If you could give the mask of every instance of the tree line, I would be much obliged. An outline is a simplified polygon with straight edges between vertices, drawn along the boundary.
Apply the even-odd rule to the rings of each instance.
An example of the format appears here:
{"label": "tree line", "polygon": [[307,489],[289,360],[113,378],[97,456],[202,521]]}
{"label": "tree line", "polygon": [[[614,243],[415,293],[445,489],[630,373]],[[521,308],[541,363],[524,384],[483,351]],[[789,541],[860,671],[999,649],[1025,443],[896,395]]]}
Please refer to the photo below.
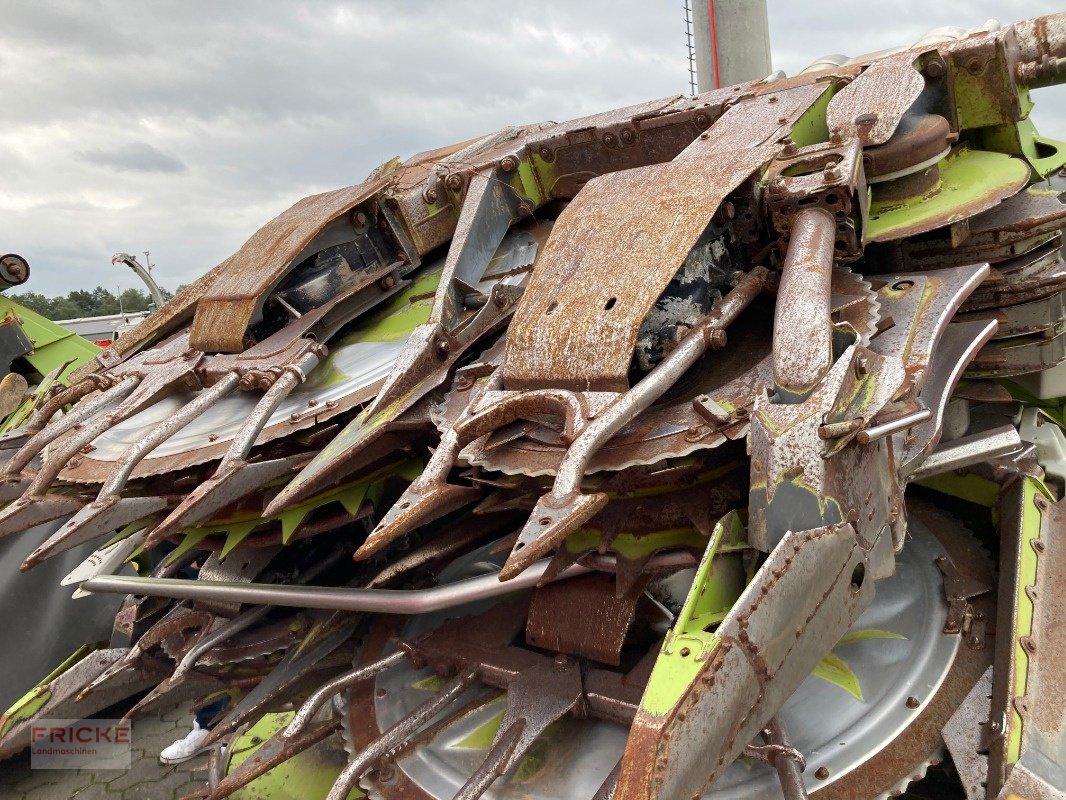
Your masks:
{"label": "tree line", "polygon": [[[147,291],[136,288],[128,288],[117,294],[101,285],[92,290],[75,290],[63,296],[49,297],[38,292],[9,293],[12,299],[51,320],[58,320],[106,315],[147,310],[152,299]],[[163,288],[164,297],[169,299],[173,294]]]}

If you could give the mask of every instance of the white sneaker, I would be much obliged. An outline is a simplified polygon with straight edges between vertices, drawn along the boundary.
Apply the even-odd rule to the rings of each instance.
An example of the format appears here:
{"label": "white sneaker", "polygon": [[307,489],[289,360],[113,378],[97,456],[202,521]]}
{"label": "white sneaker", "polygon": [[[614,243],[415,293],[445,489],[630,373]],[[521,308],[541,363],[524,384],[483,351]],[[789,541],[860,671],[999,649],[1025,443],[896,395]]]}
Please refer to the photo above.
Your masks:
{"label": "white sneaker", "polygon": [[210,748],[201,746],[209,734],[209,729],[201,728],[194,719],[192,730],[183,738],[166,747],[160,752],[159,761],[164,764],[177,764],[188,760]]}

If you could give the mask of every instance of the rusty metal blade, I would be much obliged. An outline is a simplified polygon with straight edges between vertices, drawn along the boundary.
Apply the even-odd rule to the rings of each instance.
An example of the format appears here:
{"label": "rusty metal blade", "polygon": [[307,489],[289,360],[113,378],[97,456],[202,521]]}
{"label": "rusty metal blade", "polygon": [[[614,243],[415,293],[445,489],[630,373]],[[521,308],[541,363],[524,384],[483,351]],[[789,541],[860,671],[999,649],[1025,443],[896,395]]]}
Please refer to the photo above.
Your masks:
{"label": "rusty metal blade", "polygon": [[190,336],[191,347],[206,352],[238,353],[243,350],[244,335],[255,314],[262,306],[268,293],[295,264],[295,260],[326,226],[372,196],[390,181],[386,175],[359,185],[307,197],[299,201],[255,233],[240,249],[212,271],[213,279],[196,305]]}
{"label": "rusty metal blade", "polygon": [[[873,597],[874,579],[865,575],[865,557],[849,524],[787,534],[778,544],[710,640],[700,639],[702,650],[690,654],[697,664],[688,681],[677,681],[669,698],[643,699],[629,734],[616,796],[617,800],[653,800],[660,797],[698,797],[743,751],[819,661],[845,633]],[[670,656],[666,644],[660,661]],[[688,658],[687,648],[677,654]]]}
{"label": "rusty metal blade", "polygon": [[[409,404],[419,397],[411,398],[412,388],[426,383],[428,376],[439,374],[442,363],[446,369],[462,354],[454,346],[451,335],[462,320],[464,308],[463,286],[474,286],[481,280],[490,261],[517,217],[518,197],[498,168],[476,173],[471,177],[437,291],[429,321],[414,332],[406,343],[393,369],[367,413],[368,417],[374,416],[404,396]],[[481,311],[493,308],[487,302]]]}
{"label": "rusty metal blade", "polygon": [[[153,547],[167,537],[176,534],[186,527],[205,520],[246,495],[261,488],[273,480],[291,472],[296,459],[283,458],[251,463],[239,461],[220,466],[212,476],[189,493],[176,508],[151,531],[145,546]],[[265,517],[272,515],[264,512]]]}
{"label": "rusty metal blade", "polygon": [[978,321],[949,324],[940,339],[932,356],[925,383],[919,396],[920,402],[934,413],[931,419],[912,428],[907,438],[899,459],[900,474],[906,476],[920,468],[920,463],[939,442],[943,428],[943,418],[950,396],[970,361],[995,333],[997,325],[995,320]]}
{"label": "rusty metal blade", "polygon": [[575,659],[559,657],[552,661],[543,661],[518,673],[507,685],[507,707],[492,746],[484,761],[456,795],[454,800],[479,800],[497,778],[514,769],[536,740],[550,725],[570,713],[585,698],[580,665]]}
{"label": "rusty metal blade", "polygon": [[46,559],[103,535],[145,518],[167,507],[167,501],[159,497],[133,497],[129,498],[109,497],[102,502],[98,500],[83,507],[54,534],[31,553],[23,562],[21,567],[23,571],[30,569]]}
{"label": "rusty metal blade", "polygon": [[28,529],[40,524],[74,514],[82,508],[84,503],[76,498],[64,495],[49,494],[40,496],[24,496],[0,511],[0,538]]}
{"label": "rusty metal blade", "polygon": [[424,491],[417,489],[413,483],[397,503],[389,510],[355,554],[357,560],[365,559],[380,551],[394,541],[423,524],[435,520],[480,498],[483,492],[478,488],[442,484],[430,487]]}
{"label": "rusty metal blade", "polygon": [[300,735],[311,722],[321,706],[340,692],[344,691],[355,685],[379,674],[406,660],[406,654],[401,650],[367,665],[360,666],[335,678],[316,690],[300,707],[293,719],[281,734],[285,738],[294,738]]}
{"label": "rusty metal blade", "polygon": [[604,492],[591,495],[578,494],[561,498],[550,494],[541,498],[515,543],[507,560],[500,571],[500,580],[512,579],[563,542],[565,538],[607,506],[607,496]]}

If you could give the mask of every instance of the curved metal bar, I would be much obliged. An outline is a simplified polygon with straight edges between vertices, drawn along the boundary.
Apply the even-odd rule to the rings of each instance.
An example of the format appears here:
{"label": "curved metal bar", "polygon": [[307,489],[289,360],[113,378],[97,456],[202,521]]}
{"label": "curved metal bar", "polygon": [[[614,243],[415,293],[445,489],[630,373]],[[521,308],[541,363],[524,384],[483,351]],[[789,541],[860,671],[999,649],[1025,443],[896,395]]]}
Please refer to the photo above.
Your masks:
{"label": "curved metal bar", "polygon": [[353,685],[373,677],[402,662],[406,657],[406,653],[400,650],[370,664],[358,667],[333,679],[316,690],[300,707],[292,720],[282,734],[284,738],[292,738],[300,734],[309,724],[322,705],[335,695]]}
{"label": "curved metal bar", "polygon": [[272,610],[272,606],[260,606],[237,616],[208,634],[188,651],[177,665],[171,678],[177,678],[192,668],[201,656],[218,644],[247,629],[264,617]]}
{"label": "curved metal bar", "polygon": [[39,453],[49,444],[60,436],[112,404],[127,398],[139,385],[141,378],[132,374],[98,396],[76,408],[62,418],[53,426],[47,427],[34,435],[4,466],[2,474],[7,475],[17,474]]}
{"label": "curved metal bar", "polygon": [[308,373],[312,371],[319,363],[319,357],[313,352],[307,352],[294,363],[284,368],[284,372],[264,394],[235,435],[228,450],[220,463],[219,470],[232,464],[246,459],[260,433],[273,413],[296,387],[304,382]]}
{"label": "curved metal bar", "polygon": [[190,402],[185,405],[175,414],[140,438],[125,452],[99,493],[99,498],[117,495],[125,486],[137,465],[153,450],[192,421],[207,411],[219,400],[234,390],[238,386],[239,378],[238,373],[230,372],[209,388],[203,390]]}
{"label": "curved metal bar", "polygon": [[791,234],[782,270],[775,312],[773,335],[773,375],[778,394],[788,402],[796,402],[812,390],[833,364],[832,326],[830,302],[835,240],[835,220],[829,212],[819,207],[808,207],[799,212],[792,223]]}
{"label": "curved metal bar", "polygon": [[[85,591],[169,597],[176,599],[207,600],[375,613],[418,614],[439,611],[479,600],[494,598],[536,586],[549,565],[550,560],[544,560],[533,565],[519,576],[506,582],[501,582],[495,573],[427,589],[407,590],[349,588],[345,587],[297,586],[234,582],[207,582],[183,579],[163,579],[126,576],[98,576],[81,583],[80,588]],[[558,580],[590,572],[588,568],[575,564],[559,575]]]}
{"label": "curved metal bar", "polygon": [[53,416],[62,408],[67,405],[76,403],[84,397],[96,390],[102,388],[98,383],[90,378],[85,378],[73,385],[61,390],[40,406],[27,423],[25,427],[27,431],[35,433],[43,429]]}
{"label": "curved metal bar", "polygon": [[726,329],[762,291],[769,273],[764,267],[756,267],[713,309],[705,320],[691,331],[670,354],[631,389],[596,417],[573,442],[560,463],[551,494],[562,497],[578,491],[590,459],[608,440],[640,413],[646,409],[678,380],[709,348],[715,346],[716,332]]}
{"label": "curved metal bar", "polygon": [[361,776],[371,769],[374,763],[393,748],[408,739],[450,704],[476,680],[477,666],[471,666],[455,677],[445,688],[409,713],[372,743],[348,764],[337,779],[327,796],[327,800],[344,800]]}

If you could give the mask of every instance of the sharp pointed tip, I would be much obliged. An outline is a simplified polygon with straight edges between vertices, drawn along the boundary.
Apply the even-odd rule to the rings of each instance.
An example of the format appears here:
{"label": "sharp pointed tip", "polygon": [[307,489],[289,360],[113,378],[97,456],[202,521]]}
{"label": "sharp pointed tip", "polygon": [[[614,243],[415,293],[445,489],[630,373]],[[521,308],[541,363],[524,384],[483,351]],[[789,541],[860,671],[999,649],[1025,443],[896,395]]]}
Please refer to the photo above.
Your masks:
{"label": "sharp pointed tip", "polygon": [[518,559],[513,556],[505,562],[497,576],[501,582],[511,580],[519,575],[527,568],[528,564],[523,560]]}
{"label": "sharp pointed tip", "polygon": [[401,529],[399,533],[393,533],[393,526],[386,525],[375,529],[353,555],[353,561],[362,561],[375,555],[392,541],[400,536],[405,532]]}
{"label": "sharp pointed tip", "polygon": [[278,516],[291,506],[305,498],[306,493],[299,491],[288,492],[292,485],[291,484],[267,504],[263,511],[263,517],[269,517]]}
{"label": "sharp pointed tip", "polygon": [[145,551],[151,549],[162,543],[172,532],[168,529],[164,529],[161,523],[147,533],[142,547]]}

